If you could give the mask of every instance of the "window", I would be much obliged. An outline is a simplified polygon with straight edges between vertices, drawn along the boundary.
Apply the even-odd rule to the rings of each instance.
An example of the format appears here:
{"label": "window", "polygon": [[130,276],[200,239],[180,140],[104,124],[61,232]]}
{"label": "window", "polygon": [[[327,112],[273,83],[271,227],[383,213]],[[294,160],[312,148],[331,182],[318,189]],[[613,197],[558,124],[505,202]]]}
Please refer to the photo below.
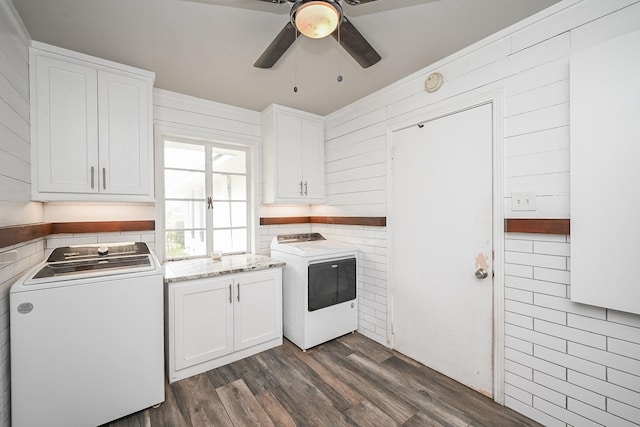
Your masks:
{"label": "window", "polygon": [[226,254],[247,252],[249,247],[248,212],[248,154],[246,150],[212,143],[165,139],[164,145],[165,233],[165,258],[170,259],[204,256],[214,251]]}

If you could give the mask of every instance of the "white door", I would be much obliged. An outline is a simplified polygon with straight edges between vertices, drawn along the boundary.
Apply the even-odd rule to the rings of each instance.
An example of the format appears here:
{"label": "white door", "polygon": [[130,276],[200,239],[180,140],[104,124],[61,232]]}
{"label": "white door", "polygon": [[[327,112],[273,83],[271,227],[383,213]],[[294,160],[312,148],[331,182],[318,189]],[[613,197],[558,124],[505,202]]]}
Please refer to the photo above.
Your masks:
{"label": "white door", "polygon": [[[492,105],[485,104],[393,133],[392,178],[393,260],[393,344],[395,349],[468,386],[489,395],[493,394],[492,346],[492,208]],[[487,270],[488,278],[480,279],[474,275],[477,269]]]}

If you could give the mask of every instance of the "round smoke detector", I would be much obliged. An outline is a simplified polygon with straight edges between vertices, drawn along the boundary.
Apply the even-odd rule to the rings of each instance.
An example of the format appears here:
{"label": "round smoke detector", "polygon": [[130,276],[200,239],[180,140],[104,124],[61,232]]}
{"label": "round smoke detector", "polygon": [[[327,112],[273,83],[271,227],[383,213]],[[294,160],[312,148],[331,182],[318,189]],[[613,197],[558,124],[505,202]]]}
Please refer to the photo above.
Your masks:
{"label": "round smoke detector", "polygon": [[443,82],[443,77],[441,74],[436,72],[437,73],[433,73],[428,76],[425,82],[425,90],[430,93],[435,92],[442,86]]}

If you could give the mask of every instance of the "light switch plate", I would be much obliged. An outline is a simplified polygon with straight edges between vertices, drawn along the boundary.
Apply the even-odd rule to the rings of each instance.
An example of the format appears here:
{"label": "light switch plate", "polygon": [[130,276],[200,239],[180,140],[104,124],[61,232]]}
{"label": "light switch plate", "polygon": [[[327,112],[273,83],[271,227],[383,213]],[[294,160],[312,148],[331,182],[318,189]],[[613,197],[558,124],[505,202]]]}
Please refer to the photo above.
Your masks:
{"label": "light switch plate", "polygon": [[536,192],[519,192],[517,193],[511,193],[511,205],[512,211],[536,211]]}

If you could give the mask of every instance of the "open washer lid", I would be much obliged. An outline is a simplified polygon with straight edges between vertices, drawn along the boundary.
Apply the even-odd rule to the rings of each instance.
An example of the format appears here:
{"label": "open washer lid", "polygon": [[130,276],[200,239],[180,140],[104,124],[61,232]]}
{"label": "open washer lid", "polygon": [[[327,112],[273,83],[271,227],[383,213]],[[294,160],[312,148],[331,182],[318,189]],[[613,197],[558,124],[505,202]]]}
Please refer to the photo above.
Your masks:
{"label": "open washer lid", "polygon": [[308,233],[306,234],[278,235],[272,240],[271,247],[272,251],[282,252],[303,257],[330,255],[348,252],[356,252],[358,249],[353,246],[340,242],[325,239],[320,233]]}
{"label": "open washer lid", "polygon": [[122,243],[114,243],[70,246],[56,248],[42,265],[29,274],[23,284],[26,288],[30,286],[76,279],[86,279],[97,277],[149,271],[157,268],[148,246],[143,242],[124,242]]}

